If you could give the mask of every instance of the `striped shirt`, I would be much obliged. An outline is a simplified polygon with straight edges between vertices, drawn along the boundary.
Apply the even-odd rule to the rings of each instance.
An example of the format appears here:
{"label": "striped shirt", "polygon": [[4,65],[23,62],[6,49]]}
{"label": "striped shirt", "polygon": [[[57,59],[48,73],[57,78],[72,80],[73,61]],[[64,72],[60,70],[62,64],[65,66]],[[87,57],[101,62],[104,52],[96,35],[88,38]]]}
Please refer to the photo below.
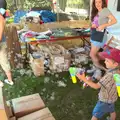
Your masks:
{"label": "striped shirt", "polygon": [[98,93],[99,101],[101,101],[107,103],[113,103],[117,100],[118,96],[117,93],[117,89],[116,84],[113,78],[113,74],[117,73],[115,72],[117,71],[110,71],[112,72],[108,71],[105,76],[101,78],[102,79],[98,82],[101,86],[99,94]]}

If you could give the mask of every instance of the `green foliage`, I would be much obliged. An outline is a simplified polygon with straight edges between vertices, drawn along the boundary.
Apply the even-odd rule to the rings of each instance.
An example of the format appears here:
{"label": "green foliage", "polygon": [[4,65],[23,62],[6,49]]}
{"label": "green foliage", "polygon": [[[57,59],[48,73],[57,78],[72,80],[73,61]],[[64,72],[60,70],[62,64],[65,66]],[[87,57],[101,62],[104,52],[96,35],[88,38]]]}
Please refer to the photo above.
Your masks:
{"label": "green foliage", "polygon": [[73,0],[75,1],[72,0],[68,0],[67,2],[67,6],[71,8],[82,8],[83,6],[83,1],[79,0]]}
{"label": "green foliage", "polygon": [[24,5],[24,9],[28,9],[34,7],[46,8],[50,7],[51,1],[49,0],[33,0],[35,1],[31,0],[25,0]]}
{"label": "green foliage", "polygon": [[[8,5],[8,10],[9,8],[12,12],[13,11],[17,9],[22,9],[27,10],[33,7],[39,7],[45,9],[51,9],[50,5],[51,7],[51,1],[53,0],[6,0]],[[91,0],[66,0],[67,6],[65,3],[65,1],[63,1],[65,6],[66,8],[66,6],[71,8],[89,8],[89,1]],[[61,0],[57,0],[60,2],[61,4]],[[63,7],[63,4],[62,5]]]}
{"label": "green foliage", "polygon": [[67,0],[67,7],[74,8],[81,8],[79,9],[84,8],[88,8],[89,6],[89,1],[91,0]]}
{"label": "green foliage", "polygon": [[14,8],[14,10],[17,9],[22,9],[27,10],[33,7],[38,7],[42,8],[51,9],[50,7],[51,3],[51,0],[5,0],[7,1],[8,9],[10,9],[12,12]]}

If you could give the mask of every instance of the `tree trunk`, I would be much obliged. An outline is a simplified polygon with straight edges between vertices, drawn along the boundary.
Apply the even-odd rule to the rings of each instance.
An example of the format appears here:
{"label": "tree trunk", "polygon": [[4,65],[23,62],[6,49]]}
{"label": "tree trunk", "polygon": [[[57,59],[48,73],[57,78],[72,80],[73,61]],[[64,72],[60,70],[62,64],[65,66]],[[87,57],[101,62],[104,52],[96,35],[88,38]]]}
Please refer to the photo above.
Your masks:
{"label": "tree trunk", "polygon": [[61,10],[65,11],[66,5],[67,4],[67,0],[58,0],[59,6],[61,9]]}

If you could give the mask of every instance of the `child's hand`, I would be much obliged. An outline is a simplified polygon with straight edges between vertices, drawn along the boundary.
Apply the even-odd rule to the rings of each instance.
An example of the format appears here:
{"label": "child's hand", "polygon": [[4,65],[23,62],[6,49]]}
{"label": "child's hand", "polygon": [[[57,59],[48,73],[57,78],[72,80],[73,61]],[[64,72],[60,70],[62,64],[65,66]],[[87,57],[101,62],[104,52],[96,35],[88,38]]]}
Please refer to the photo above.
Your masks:
{"label": "child's hand", "polygon": [[86,73],[80,74],[79,73],[76,75],[80,80],[84,81],[86,79],[85,74]]}

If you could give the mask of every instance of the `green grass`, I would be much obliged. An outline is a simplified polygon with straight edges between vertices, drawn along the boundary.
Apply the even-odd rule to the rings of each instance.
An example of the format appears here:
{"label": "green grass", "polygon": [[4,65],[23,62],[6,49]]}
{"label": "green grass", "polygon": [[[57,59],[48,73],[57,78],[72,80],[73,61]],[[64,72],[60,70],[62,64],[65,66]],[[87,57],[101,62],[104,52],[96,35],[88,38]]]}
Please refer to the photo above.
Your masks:
{"label": "green grass", "polygon": [[[98,91],[93,89],[89,88],[82,89],[82,83],[73,84],[71,81],[70,76],[68,72],[65,72],[57,74],[51,75],[47,75],[43,77],[35,77],[33,74],[32,76],[24,75],[21,76],[19,72],[17,71],[18,72],[13,72],[13,75],[15,80],[15,84],[14,86],[10,86],[6,84],[5,83],[4,92],[7,100],[36,93],[39,93],[44,101],[47,107],[49,107],[49,108],[56,119],[57,120],[90,120],[91,118],[92,111],[97,101],[97,95]],[[116,104],[117,118],[117,120],[120,120],[120,100],[119,98]],[[62,81],[65,83],[66,87],[59,87],[57,83],[58,81]],[[101,120],[105,120],[104,118]]]}

